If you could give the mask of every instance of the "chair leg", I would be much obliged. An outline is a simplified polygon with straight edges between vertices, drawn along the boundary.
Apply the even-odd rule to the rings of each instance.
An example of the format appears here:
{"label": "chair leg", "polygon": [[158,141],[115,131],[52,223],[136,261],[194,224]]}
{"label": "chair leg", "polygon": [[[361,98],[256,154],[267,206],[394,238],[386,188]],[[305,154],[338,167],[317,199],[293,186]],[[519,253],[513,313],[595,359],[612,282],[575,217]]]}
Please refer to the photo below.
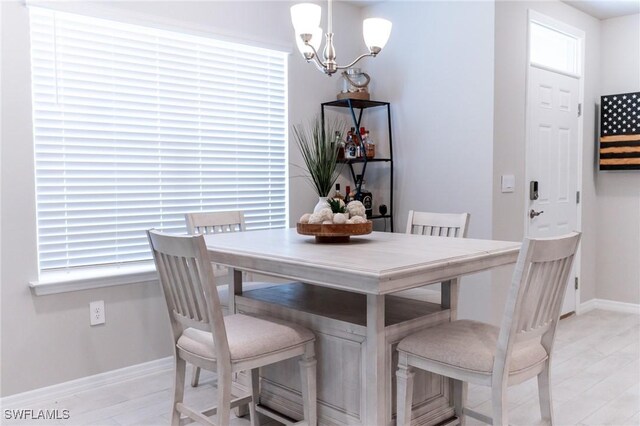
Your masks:
{"label": "chair leg", "polygon": [[199,383],[200,368],[196,366],[193,366],[192,375],[191,386],[193,387],[197,387]]}
{"label": "chair leg", "polygon": [[508,425],[508,413],[507,394],[507,390],[506,385],[502,385],[502,383],[492,385],[492,411],[493,425],[500,426],[504,426]]}
{"label": "chair leg", "polygon": [[308,426],[316,426],[317,422],[316,368],[317,362],[315,357],[314,342],[306,343],[305,352],[299,362],[302,385],[302,391],[304,418]]}
{"label": "chair leg", "polygon": [[180,422],[180,412],[176,408],[178,403],[183,402],[186,371],[186,362],[174,354],[175,361],[174,384],[174,392],[171,415],[171,426],[179,426]]}
{"label": "chair leg", "polygon": [[548,359],[542,372],[537,376],[541,417],[551,425],[553,425],[553,419],[552,398],[550,377],[551,373],[550,368],[550,362]]}
{"label": "chair leg", "polygon": [[465,422],[464,409],[466,402],[468,386],[467,382],[459,380],[451,379],[453,383],[453,399],[455,415],[458,417],[460,426],[464,426]]}
{"label": "chair leg", "polygon": [[251,391],[252,399],[249,405],[250,425],[253,426],[259,426],[260,422],[259,415],[256,410],[256,406],[259,402],[259,368],[255,368],[251,370],[249,375]]}
{"label": "chair leg", "polygon": [[217,424],[220,426],[228,426],[230,421],[231,409],[231,396],[232,374],[228,366],[222,367],[218,362],[218,369],[217,373],[218,377],[218,384],[217,388],[218,392],[217,417]]}
{"label": "chair leg", "polygon": [[411,421],[412,404],[413,394],[413,385],[414,373],[412,367],[408,366],[407,355],[401,352],[399,353],[398,368],[396,373],[397,393],[397,426],[409,426]]}

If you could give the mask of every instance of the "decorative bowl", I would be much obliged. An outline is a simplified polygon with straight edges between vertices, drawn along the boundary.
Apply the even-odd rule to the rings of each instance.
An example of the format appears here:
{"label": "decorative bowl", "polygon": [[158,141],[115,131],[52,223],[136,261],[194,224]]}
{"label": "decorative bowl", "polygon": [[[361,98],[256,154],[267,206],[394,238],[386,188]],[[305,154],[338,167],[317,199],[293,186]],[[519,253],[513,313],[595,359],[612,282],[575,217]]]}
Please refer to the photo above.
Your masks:
{"label": "decorative bowl", "polygon": [[364,235],[372,233],[373,224],[371,220],[364,223],[354,224],[319,224],[297,223],[297,232],[302,235],[309,235],[314,236],[317,243],[344,243],[349,242],[351,236],[358,235]]}

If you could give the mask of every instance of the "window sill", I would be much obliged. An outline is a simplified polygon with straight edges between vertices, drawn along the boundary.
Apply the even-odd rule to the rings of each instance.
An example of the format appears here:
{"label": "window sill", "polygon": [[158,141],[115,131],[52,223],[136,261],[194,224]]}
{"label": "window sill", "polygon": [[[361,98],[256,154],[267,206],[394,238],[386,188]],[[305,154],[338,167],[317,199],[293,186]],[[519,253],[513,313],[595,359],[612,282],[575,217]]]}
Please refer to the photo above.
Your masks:
{"label": "window sill", "polygon": [[93,289],[98,288],[147,282],[157,282],[157,274],[153,263],[149,263],[141,265],[120,267],[106,267],[96,268],[67,272],[50,272],[41,274],[40,279],[36,281],[31,281],[29,285],[35,295],[38,296]]}

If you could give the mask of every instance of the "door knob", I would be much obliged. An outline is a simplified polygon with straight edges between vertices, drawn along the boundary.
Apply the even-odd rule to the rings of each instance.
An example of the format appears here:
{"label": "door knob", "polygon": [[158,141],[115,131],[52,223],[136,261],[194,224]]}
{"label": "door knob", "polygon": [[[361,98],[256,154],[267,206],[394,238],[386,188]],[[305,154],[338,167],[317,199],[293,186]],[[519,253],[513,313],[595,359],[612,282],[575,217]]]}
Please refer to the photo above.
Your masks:
{"label": "door knob", "polygon": [[542,211],[536,212],[535,210],[531,209],[529,213],[529,217],[532,219],[544,213],[544,211]]}

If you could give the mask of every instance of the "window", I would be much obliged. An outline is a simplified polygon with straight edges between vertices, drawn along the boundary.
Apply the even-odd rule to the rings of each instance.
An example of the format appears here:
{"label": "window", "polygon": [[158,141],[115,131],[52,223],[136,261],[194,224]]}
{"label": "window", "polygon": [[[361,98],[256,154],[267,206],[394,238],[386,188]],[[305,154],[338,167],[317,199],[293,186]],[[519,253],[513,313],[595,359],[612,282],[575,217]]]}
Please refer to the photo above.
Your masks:
{"label": "window", "polygon": [[31,40],[39,263],[42,270],[143,261],[151,259],[144,230],[154,228],[175,232],[185,232],[184,213],[196,211],[244,210],[248,229],[284,227],[286,223],[286,114],[286,53],[190,35],[31,7]]}
{"label": "window", "polygon": [[579,40],[573,36],[544,25],[534,21],[530,21],[530,59],[531,63],[569,74],[576,75],[580,74],[579,65]]}

